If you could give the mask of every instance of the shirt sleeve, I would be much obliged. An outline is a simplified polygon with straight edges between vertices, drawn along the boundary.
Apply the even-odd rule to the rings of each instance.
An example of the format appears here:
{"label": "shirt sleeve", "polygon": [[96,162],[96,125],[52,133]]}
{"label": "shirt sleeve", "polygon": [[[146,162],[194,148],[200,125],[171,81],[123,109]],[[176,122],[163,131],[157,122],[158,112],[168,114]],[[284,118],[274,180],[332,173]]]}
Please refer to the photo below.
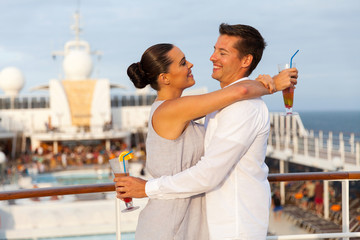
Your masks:
{"label": "shirt sleeve", "polygon": [[151,198],[165,199],[184,198],[189,197],[201,193],[206,192],[214,188],[224,180],[234,166],[241,158],[245,154],[256,137],[258,133],[262,118],[259,113],[261,110],[253,105],[242,101],[223,109],[219,113],[217,127],[206,149],[205,154],[196,165],[188,169],[173,176],[163,176],[159,178],[150,180],[146,183],[145,192]]}

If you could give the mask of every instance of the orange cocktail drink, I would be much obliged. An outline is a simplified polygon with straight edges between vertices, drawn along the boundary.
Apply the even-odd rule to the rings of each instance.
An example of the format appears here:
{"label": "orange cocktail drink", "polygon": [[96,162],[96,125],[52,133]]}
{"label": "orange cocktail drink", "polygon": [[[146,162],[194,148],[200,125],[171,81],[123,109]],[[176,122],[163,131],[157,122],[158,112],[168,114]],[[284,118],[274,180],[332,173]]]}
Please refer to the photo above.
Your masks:
{"label": "orange cocktail drink", "polygon": [[294,89],[295,88],[288,87],[290,88],[285,89],[282,91],[283,95],[284,102],[285,106],[287,109],[291,109],[293,106]]}
{"label": "orange cocktail drink", "polygon": [[[115,177],[118,177],[129,176],[129,173],[114,173]],[[132,198],[125,198],[123,199],[125,203],[129,203],[132,202]]]}
{"label": "orange cocktail drink", "polygon": [[[293,105],[294,92],[294,88],[290,87],[286,89],[282,90],[284,103],[286,109],[286,113],[283,115],[294,115],[298,113],[293,113],[292,109]],[[290,64],[286,63],[287,64],[280,64],[278,65],[278,69],[279,73],[283,70],[290,68]],[[294,64],[293,62],[292,67],[295,67],[295,63]]]}
{"label": "orange cocktail drink", "polygon": [[[125,151],[123,151],[118,158],[114,158],[109,160],[110,165],[115,177],[120,177],[129,176],[129,167],[128,160],[132,159],[133,157],[132,153],[131,155],[132,150],[131,152]],[[140,207],[134,206],[133,207],[133,203],[132,198],[124,198],[124,200],[126,208],[121,212],[127,212],[135,210],[139,208]]]}

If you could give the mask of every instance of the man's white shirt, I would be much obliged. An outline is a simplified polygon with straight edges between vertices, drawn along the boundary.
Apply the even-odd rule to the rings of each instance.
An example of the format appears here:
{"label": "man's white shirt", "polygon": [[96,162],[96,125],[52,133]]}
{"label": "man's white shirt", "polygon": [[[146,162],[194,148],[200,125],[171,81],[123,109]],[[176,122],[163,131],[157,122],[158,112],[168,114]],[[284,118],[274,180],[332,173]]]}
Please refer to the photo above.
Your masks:
{"label": "man's white shirt", "polygon": [[[265,239],[267,231],[270,205],[270,187],[267,179],[268,173],[268,168],[264,162],[266,151],[266,145],[270,127],[268,110],[264,102],[260,98],[240,101],[208,115],[206,120],[205,149],[204,155],[196,165],[184,171],[173,176],[166,176],[148,181],[146,185],[146,192],[149,197],[163,199],[184,198],[206,192],[207,216],[211,240],[226,239],[243,239],[260,240]],[[233,83],[247,79],[243,78]]]}

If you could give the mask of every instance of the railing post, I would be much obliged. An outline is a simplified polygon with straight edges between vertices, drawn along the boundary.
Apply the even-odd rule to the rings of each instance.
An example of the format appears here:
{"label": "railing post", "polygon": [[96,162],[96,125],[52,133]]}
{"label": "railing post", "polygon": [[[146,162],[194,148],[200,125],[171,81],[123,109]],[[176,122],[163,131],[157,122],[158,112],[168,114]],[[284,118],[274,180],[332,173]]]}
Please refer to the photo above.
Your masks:
{"label": "railing post", "polygon": [[286,122],[285,138],[285,149],[288,149],[290,145],[291,135],[291,116],[290,118],[289,116],[285,118]]}
{"label": "railing post", "polygon": [[343,138],[343,134],[341,131],[339,134],[339,153],[341,154],[342,151],[341,146],[343,143],[344,142]]}
{"label": "railing post", "polygon": [[279,123],[280,117],[277,113],[275,116],[274,114],[274,127],[275,143],[275,148],[278,150],[280,150],[280,140],[279,133],[280,135]]}
{"label": "railing post", "polygon": [[269,133],[268,141],[268,145],[271,146],[273,145],[272,136],[274,132],[274,131],[272,128]]}
{"label": "railing post", "polygon": [[116,204],[116,240],[121,240],[121,236],[120,221],[120,206],[121,200],[117,198],[115,198]]}
{"label": "railing post", "polygon": [[351,132],[349,142],[351,150],[352,155],[354,152],[355,154],[355,135],[356,134],[352,133]]}
{"label": "railing post", "polygon": [[294,135],[293,138],[293,146],[294,154],[297,154],[298,152],[298,139],[297,135]]}
{"label": "railing post", "polygon": [[273,119],[274,123],[273,121],[274,128],[274,132],[277,133],[279,130],[279,115],[277,114],[275,114]]}
{"label": "railing post", "polygon": [[[280,183],[280,193],[281,205],[285,205],[285,183],[286,182],[282,181]],[[280,159],[279,162],[279,166],[280,170],[279,168],[280,173],[284,173],[285,171],[285,161],[282,159]]]}
{"label": "railing post", "polygon": [[308,154],[308,136],[304,136],[304,154],[307,158]]}
{"label": "railing post", "polygon": [[328,140],[330,140],[331,144],[333,140],[333,135],[332,131],[329,131]]}
{"label": "railing post", "polygon": [[285,129],[285,116],[280,116],[280,141],[282,142],[284,141]]}
{"label": "railing post", "polygon": [[329,132],[329,134],[327,142],[327,150],[328,160],[330,160],[331,162],[332,158],[332,132]]}
{"label": "railing post", "polygon": [[[350,224],[349,217],[349,180],[343,180],[342,183],[342,232],[345,233],[349,233],[349,222]],[[348,237],[344,237],[343,240],[349,240],[349,238]]]}
{"label": "railing post", "polygon": [[319,159],[319,139],[317,138],[315,138],[315,158]]}
{"label": "railing post", "polygon": [[342,139],[339,143],[339,147],[340,157],[343,164],[345,164],[345,149],[344,142]]}
{"label": "railing post", "polygon": [[329,193],[328,195],[329,191],[329,181],[324,180],[324,192],[323,196],[324,200],[324,217],[325,219],[329,219]]}
{"label": "railing post", "polygon": [[339,134],[339,148],[338,150],[340,154],[340,157],[342,162],[345,163],[345,147],[343,134],[341,131]]}
{"label": "railing post", "polygon": [[314,130],[310,130],[309,135],[309,136],[313,138],[314,136]]}
{"label": "railing post", "polygon": [[285,121],[286,128],[286,132],[289,132],[290,134],[291,128],[291,122],[292,116],[287,116],[285,119],[286,123]]}
{"label": "railing post", "polygon": [[357,142],[356,145],[356,166],[360,166],[360,142]]}
{"label": "railing post", "polygon": [[293,136],[296,136],[297,134],[297,124],[296,119],[293,115],[292,117],[292,132]]}
{"label": "railing post", "polygon": [[285,143],[284,148],[287,149],[289,148],[290,144],[290,133],[288,132],[286,132],[285,139]]}
{"label": "railing post", "polygon": [[275,133],[276,148],[278,150],[280,150],[280,137],[278,132]]}
{"label": "railing post", "polygon": [[323,132],[321,129],[319,132],[319,146],[321,150],[323,147]]}

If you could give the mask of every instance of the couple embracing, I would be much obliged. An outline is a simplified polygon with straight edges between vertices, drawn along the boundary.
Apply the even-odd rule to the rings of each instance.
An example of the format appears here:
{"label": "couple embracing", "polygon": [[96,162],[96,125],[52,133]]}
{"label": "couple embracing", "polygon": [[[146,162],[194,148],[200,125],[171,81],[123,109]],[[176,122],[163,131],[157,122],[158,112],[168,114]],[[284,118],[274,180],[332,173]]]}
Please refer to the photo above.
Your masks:
{"label": "couple embracing", "polygon": [[[140,214],[135,239],[140,240],[215,240],[224,239],[265,240],[267,232],[271,199],[269,183],[267,179],[268,169],[265,160],[267,141],[270,129],[269,113],[266,105],[260,97],[293,86],[297,83],[298,71],[294,68],[284,70],[275,76],[260,75],[254,80],[250,80],[249,76],[260,61],[266,44],[260,33],[252,26],[220,24],[219,30],[220,34],[214,47],[214,51],[210,59],[213,63],[212,77],[220,82],[221,90],[202,95],[181,97],[183,90],[196,84],[190,68],[194,67],[186,58],[179,48],[171,44],[156,44],[145,51],[140,61],[129,66],[128,76],[137,88],[143,88],[149,84],[157,93],[157,97],[151,108],[146,144],[147,156],[146,168],[153,178],[149,182],[139,178],[125,177],[114,179],[118,198],[133,197],[138,198],[149,197],[148,203]],[[198,124],[192,120],[206,115],[205,125]]]}

